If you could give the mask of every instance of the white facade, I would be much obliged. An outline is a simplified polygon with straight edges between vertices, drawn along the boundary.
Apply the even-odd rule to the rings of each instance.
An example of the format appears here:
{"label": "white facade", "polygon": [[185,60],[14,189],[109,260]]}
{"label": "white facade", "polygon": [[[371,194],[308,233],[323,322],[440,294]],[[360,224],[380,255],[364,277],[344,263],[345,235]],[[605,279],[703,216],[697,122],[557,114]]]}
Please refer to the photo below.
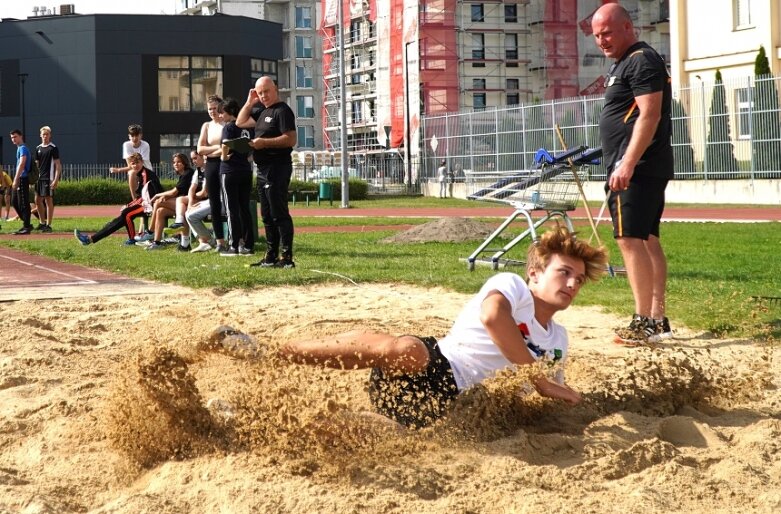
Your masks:
{"label": "white facade", "polygon": [[697,85],[700,81],[711,82],[715,79],[715,70],[720,70],[724,78],[754,76],[754,64],[760,45],[764,46],[769,62],[772,75],[781,73],[781,2],[776,0],[670,0],[670,21],[674,30],[671,38],[673,58],[673,81],[675,85]]}

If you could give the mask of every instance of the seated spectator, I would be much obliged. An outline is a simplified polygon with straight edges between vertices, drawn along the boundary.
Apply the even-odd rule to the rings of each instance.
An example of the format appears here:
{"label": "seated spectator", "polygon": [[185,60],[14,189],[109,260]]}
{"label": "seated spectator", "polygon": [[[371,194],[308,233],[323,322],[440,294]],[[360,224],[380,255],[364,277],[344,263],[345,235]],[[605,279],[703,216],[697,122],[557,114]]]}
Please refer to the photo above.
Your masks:
{"label": "seated spectator", "polygon": [[145,167],[143,157],[137,152],[129,157],[128,161],[135,173],[137,185],[133,200],[122,208],[120,215],[107,223],[101,230],[90,236],[76,229],[73,234],[82,245],[88,245],[92,243],[96,243],[124,226],[129,237],[123,245],[130,246],[135,245],[135,231],[134,220],[147,212],[151,212],[151,206],[147,200],[162,191],[162,187],[156,174],[151,170]]}
{"label": "seated spectator", "polygon": [[[13,180],[5,170],[0,170],[0,197],[3,200],[5,208],[5,215],[2,219],[7,222],[10,218],[11,198]],[[2,210],[3,205],[0,205],[0,210]]]}
{"label": "seated spectator", "polygon": [[204,224],[204,220],[210,216],[211,208],[208,192],[208,187],[205,175],[204,164],[204,157],[200,155],[196,152],[192,152],[191,156],[196,166],[196,171],[193,176],[193,180],[188,195],[188,207],[185,216],[191,232],[191,237],[197,237],[199,244],[191,249],[191,253],[207,252],[214,249],[212,233]]}
{"label": "seated spectator", "polygon": [[[151,224],[154,228],[154,239],[145,249],[150,250],[157,250],[163,248],[162,238],[167,218],[175,216],[176,204],[176,199],[183,196],[187,196],[192,181],[194,170],[190,167],[190,162],[186,155],[181,153],[176,153],[173,157],[173,168],[179,178],[175,187],[167,191],[156,194],[151,200],[153,207]],[[183,251],[189,250],[189,235],[182,237],[178,250]]]}

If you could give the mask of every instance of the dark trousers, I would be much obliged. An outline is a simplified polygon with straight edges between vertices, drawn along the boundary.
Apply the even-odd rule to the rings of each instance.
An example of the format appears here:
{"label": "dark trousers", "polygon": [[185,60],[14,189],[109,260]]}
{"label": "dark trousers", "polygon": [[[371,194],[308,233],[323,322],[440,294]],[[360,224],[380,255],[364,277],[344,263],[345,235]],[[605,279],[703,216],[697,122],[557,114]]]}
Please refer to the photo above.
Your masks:
{"label": "dark trousers", "polygon": [[139,198],[128,204],[122,209],[119,216],[110,221],[100,230],[90,237],[94,244],[125,226],[129,239],[133,239],[136,234],[134,220],[144,214],[142,200]]}
{"label": "dark trousers", "polygon": [[257,184],[261,215],[265,230],[267,245],[267,251],[273,255],[286,259],[292,259],[293,253],[293,241],[294,231],[293,222],[288,209],[288,188],[292,173],[292,162],[287,161],[258,165],[258,179]]}
{"label": "dark trousers", "polygon": [[29,179],[23,175],[20,179],[19,186],[13,193],[13,206],[19,218],[23,223],[23,227],[27,228],[31,228],[31,211],[29,195]]}
{"label": "dark trousers", "polygon": [[240,240],[244,241],[243,247],[253,250],[255,237],[251,216],[250,203],[252,184],[252,176],[250,171],[240,172],[235,171],[221,175],[222,183],[225,199],[225,205],[232,248],[238,249]]}
{"label": "dark trousers", "polygon": [[216,157],[211,157],[206,160],[204,171],[204,175],[208,193],[208,198],[210,206],[213,230],[216,239],[223,240],[225,237],[223,226],[224,219],[223,210],[222,192],[219,168],[220,168],[220,158]]}

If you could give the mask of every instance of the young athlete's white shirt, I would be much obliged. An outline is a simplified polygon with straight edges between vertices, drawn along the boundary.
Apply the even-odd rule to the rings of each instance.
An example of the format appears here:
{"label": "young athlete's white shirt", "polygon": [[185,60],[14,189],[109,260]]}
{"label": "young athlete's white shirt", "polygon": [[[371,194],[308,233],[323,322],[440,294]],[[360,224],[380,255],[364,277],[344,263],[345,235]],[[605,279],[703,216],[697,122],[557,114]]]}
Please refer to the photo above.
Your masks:
{"label": "young athlete's white shirt", "polygon": [[[566,359],[568,344],[567,331],[560,325],[551,320],[545,328],[534,319],[534,301],[527,285],[520,276],[512,273],[499,273],[488,280],[477,294],[468,302],[459,315],[449,333],[437,343],[441,352],[449,361],[454,374],[455,381],[460,391],[479,383],[506,368],[515,366],[501,352],[491,339],[480,319],[482,302],[490,292],[495,290],[501,293],[510,303],[512,316],[528,343],[532,343],[544,353],[540,356],[529,350],[534,358],[556,359],[558,364],[563,364]],[[563,384],[563,373],[557,373],[556,381]]]}
{"label": "young athlete's white shirt", "polygon": [[144,162],[144,167],[150,170],[153,170],[152,164],[150,158],[150,145],[145,141],[141,140],[138,147],[134,147],[132,141],[128,140],[123,143],[122,149],[123,159],[126,159],[135,153],[140,153]]}

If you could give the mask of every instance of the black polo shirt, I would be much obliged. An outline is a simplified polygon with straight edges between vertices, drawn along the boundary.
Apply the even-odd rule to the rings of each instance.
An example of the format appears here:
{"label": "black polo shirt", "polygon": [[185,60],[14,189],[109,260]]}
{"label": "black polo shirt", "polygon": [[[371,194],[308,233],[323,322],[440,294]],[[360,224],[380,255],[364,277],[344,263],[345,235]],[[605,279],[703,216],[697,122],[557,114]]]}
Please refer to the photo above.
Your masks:
{"label": "black polo shirt", "polygon": [[605,105],[601,113],[599,123],[604,159],[609,174],[613,170],[615,163],[625,154],[639,111],[634,97],[662,91],[663,95],[660,120],[651,143],[637,163],[635,174],[672,180],[674,172],[674,163],[671,142],[671,83],[664,61],[655,50],[643,42],[637,42],[610,68],[606,82]]}
{"label": "black polo shirt", "polygon": [[[271,138],[278,137],[290,131],[296,130],[294,113],[286,103],[280,101],[268,107],[257,108],[252,111],[251,115],[256,120],[255,137],[262,138]],[[288,148],[264,148],[254,151],[253,156],[256,164],[261,165],[268,162],[283,159],[289,160],[292,152],[292,147]]]}

